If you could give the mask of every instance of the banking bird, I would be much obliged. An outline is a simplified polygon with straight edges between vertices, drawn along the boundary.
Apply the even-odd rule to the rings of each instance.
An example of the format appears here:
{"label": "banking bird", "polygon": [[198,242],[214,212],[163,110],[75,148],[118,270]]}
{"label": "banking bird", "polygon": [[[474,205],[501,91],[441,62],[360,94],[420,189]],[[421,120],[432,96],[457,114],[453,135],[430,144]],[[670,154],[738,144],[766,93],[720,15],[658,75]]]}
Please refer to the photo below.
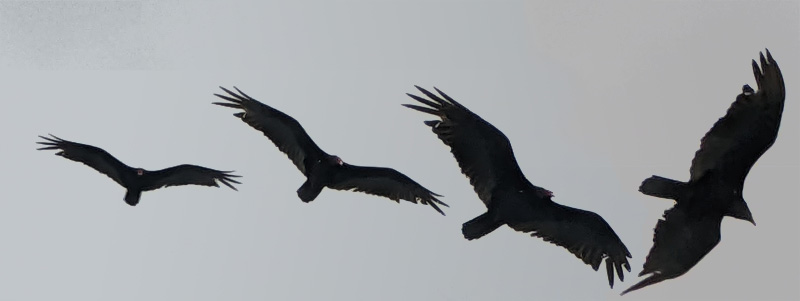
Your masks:
{"label": "banking bird", "polygon": [[758,90],[754,91],[749,85],[745,85],[725,115],[715,123],[711,129],[701,140],[700,148],[696,153],[690,169],[690,178],[688,182],[682,182],[654,175],[642,182],[639,191],[647,195],[675,200],[675,206],[665,212],[663,218],[656,223],[653,245],[639,276],[650,275],[621,294],[623,294],[669,279],[681,276],[694,266],[719,243],[722,217],[728,216],[756,224],[742,194],[745,179],[752,166],[772,145],[776,139],[784,105],[785,89],[781,71],[767,49],[767,56],[760,55],[761,66],[753,59],[752,66]]}

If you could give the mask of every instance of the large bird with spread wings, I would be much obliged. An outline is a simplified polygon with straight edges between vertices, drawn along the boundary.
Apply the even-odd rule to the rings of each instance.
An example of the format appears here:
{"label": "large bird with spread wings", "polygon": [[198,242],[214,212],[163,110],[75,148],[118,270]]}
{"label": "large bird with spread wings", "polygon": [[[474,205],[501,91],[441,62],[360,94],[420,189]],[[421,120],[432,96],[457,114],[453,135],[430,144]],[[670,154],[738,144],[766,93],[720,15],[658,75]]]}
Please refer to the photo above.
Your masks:
{"label": "large bird with spread wings", "polygon": [[132,168],[123,163],[104,150],[97,147],[65,140],[52,135],[50,137],[38,136],[46,141],[36,142],[45,146],[37,150],[59,150],[56,155],[78,162],[83,163],[106,175],[127,189],[124,201],[131,206],[135,206],[139,203],[141,192],[153,190],[163,187],[186,185],[199,185],[219,187],[217,182],[224,184],[232,189],[237,190],[231,183],[241,184],[232,178],[239,177],[230,173],[233,171],[221,171],[194,165],[184,164],[160,170],[151,171],[140,168]]}
{"label": "large bird with spread wings", "polygon": [[669,279],[681,276],[694,266],[719,243],[722,217],[729,216],[756,224],[742,194],[745,178],[754,164],[772,145],[776,139],[784,106],[785,88],[781,72],[776,62],[767,49],[766,56],[760,54],[760,67],[754,59],[752,65],[758,91],[754,91],[748,84],[744,86],[724,117],[718,120],[702,139],[700,148],[696,153],[690,169],[690,178],[688,182],[682,182],[653,175],[642,182],[639,191],[647,195],[676,200],[676,205],[664,213],[664,218],[658,221],[655,229],[654,242],[640,275],[650,275],[623,292],[623,294]]}
{"label": "large bird with spread wings", "polygon": [[320,194],[324,187],[340,190],[352,190],[388,198],[397,202],[401,199],[406,201],[428,205],[443,215],[445,215],[438,205],[449,206],[436,198],[442,196],[432,192],[405,175],[391,168],[377,167],[365,167],[347,164],[337,156],[328,154],[317,146],[297,120],[275,109],[256,100],[234,87],[238,93],[219,87],[229,95],[214,94],[229,102],[217,102],[213,104],[243,110],[233,115],[255,129],[260,131],[276,145],[280,151],[284,152],[299,170],[308,178],[296,192],[303,202],[311,202]]}
{"label": "large bird with spread wings", "polygon": [[409,94],[407,95],[427,106],[409,105],[404,106],[439,117],[440,119],[425,122],[445,145],[450,147],[451,151],[462,171],[469,179],[475,191],[487,208],[487,212],[463,224],[462,231],[465,238],[469,240],[480,238],[505,224],[517,231],[525,232],[567,249],[596,271],[605,258],[609,285],[613,287],[615,269],[620,280],[624,279],[622,267],[630,271],[630,266],[627,260],[631,255],[623,243],[606,221],[596,213],[562,205],[552,201],[553,193],[546,189],[534,185],[527,180],[517,163],[509,140],[501,131],[436,88],[440,96],[421,88],[417,87],[428,99]]}

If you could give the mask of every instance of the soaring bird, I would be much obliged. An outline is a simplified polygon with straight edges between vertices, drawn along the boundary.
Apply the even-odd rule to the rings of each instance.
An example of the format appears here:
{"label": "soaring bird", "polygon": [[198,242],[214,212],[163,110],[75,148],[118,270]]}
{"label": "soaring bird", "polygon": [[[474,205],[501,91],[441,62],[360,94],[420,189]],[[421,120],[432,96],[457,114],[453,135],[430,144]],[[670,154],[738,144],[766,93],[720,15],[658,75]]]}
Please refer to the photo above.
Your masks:
{"label": "soaring bird", "polygon": [[299,170],[308,178],[296,192],[303,202],[311,202],[319,195],[324,187],[340,190],[352,190],[388,198],[397,202],[401,199],[430,206],[441,214],[445,215],[438,205],[449,206],[436,198],[442,196],[432,192],[405,175],[391,168],[379,167],[365,167],[347,164],[337,156],[328,154],[317,146],[297,120],[247,95],[234,86],[238,94],[227,89],[219,87],[229,95],[213,94],[229,102],[216,102],[212,104],[244,110],[233,115],[255,129],[260,131],[276,145],[280,151],[284,152]]}
{"label": "soaring bird", "polygon": [[742,195],[743,187],[747,174],[758,158],[768,150],[776,140],[784,105],[785,89],[781,71],[767,49],[767,56],[760,54],[761,68],[754,59],[752,65],[758,91],[754,91],[749,85],[745,85],[725,115],[715,123],[709,132],[702,138],[700,148],[696,153],[690,169],[690,178],[688,182],[682,182],[653,175],[642,182],[639,191],[647,195],[675,200],[675,206],[664,213],[664,218],[658,221],[655,228],[654,243],[639,276],[650,275],[621,294],[623,294],[669,279],[681,276],[694,266],[719,243],[722,217],[727,216],[748,221],[755,225],[754,219]]}
{"label": "soaring bird", "polygon": [[517,231],[525,232],[567,249],[596,271],[605,258],[609,284],[613,288],[615,268],[620,280],[624,279],[622,267],[630,271],[630,266],[627,260],[631,255],[621,240],[604,219],[595,213],[558,204],[552,201],[553,192],[534,185],[526,179],[517,163],[509,140],[501,131],[438,89],[439,96],[417,86],[429,99],[406,94],[428,107],[406,104],[406,107],[437,116],[440,120],[424,121],[443,143],[449,146],[461,170],[468,178],[478,196],[488,208],[487,212],[463,224],[462,233],[467,240],[478,239],[505,224]]}
{"label": "soaring bird", "polygon": [[221,171],[194,165],[184,164],[160,170],[151,171],[140,168],[132,168],[123,163],[104,150],[94,146],[69,141],[50,135],[51,137],[38,136],[46,141],[37,143],[45,146],[37,149],[44,150],[59,149],[56,155],[75,161],[83,163],[106,175],[127,189],[124,200],[130,207],[138,204],[142,192],[158,189],[162,187],[185,185],[199,185],[219,187],[217,181],[233,189],[237,190],[231,183],[242,184],[232,178],[241,176],[229,174],[233,171]]}

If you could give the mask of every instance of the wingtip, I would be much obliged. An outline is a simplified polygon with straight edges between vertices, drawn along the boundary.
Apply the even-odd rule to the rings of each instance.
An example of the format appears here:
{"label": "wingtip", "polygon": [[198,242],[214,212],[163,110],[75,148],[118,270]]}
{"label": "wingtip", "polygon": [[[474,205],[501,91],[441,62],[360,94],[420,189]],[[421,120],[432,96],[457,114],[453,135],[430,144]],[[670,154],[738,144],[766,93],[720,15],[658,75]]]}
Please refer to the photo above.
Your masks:
{"label": "wingtip", "polygon": [[247,98],[251,99],[253,98],[249,96],[245,93],[241,91],[238,87],[234,86],[233,86],[235,90],[241,94],[243,96]]}
{"label": "wingtip", "polygon": [[231,95],[235,95],[234,94],[233,92],[229,90],[224,87],[220,86],[219,88],[226,92],[227,93]]}
{"label": "wingtip", "polygon": [[665,278],[659,277],[655,277],[660,275],[658,274],[653,274],[623,291],[620,295],[621,296],[633,291],[637,290],[656,283],[657,283],[667,279]]}
{"label": "wingtip", "polygon": [[436,87],[434,87],[435,91],[438,93],[448,101],[452,104],[457,106],[459,107],[463,107],[461,104],[456,101],[451,97]]}
{"label": "wingtip", "polygon": [[35,142],[38,144],[47,145],[53,145],[53,146],[60,142],[64,140],[55,136],[51,134],[47,134],[51,136],[49,137],[48,137],[40,135],[38,137],[46,141],[42,142],[42,141]]}

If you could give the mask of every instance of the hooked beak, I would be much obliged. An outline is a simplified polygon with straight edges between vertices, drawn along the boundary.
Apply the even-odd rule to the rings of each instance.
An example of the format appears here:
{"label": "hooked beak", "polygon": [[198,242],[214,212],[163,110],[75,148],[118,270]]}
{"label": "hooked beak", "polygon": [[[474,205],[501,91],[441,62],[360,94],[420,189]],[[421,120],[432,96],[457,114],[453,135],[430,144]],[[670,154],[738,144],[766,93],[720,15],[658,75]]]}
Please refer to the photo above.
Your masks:
{"label": "hooked beak", "polygon": [[729,210],[727,215],[739,219],[747,221],[751,223],[755,226],[756,224],[750,211],[745,201],[743,199],[733,203]]}

